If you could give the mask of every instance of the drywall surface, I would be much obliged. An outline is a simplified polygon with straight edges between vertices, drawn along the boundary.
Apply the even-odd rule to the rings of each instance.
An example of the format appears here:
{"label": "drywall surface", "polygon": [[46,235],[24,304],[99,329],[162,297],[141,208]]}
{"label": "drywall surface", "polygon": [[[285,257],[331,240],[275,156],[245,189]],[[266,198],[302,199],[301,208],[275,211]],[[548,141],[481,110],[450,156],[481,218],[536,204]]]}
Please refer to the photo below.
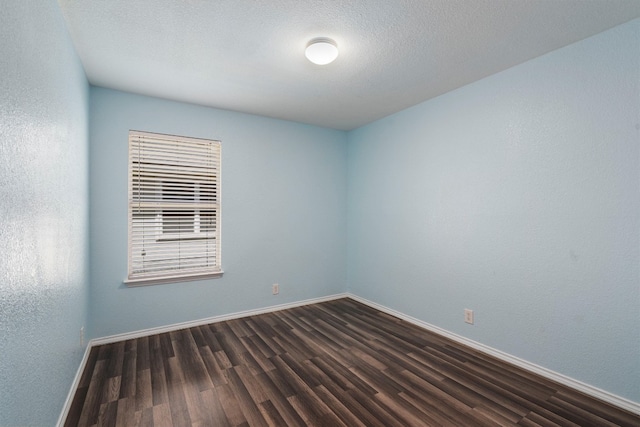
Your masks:
{"label": "drywall surface", "polygon": [[[640,402],[640,272],[640,88],[640,21],[635,20],[348,133],[349,288],[353,293],[442,328],[626,398]],[[475,325],[463,323],[464,308],[475,310]]]}
{"label": "drywall surface", "polygon": [[28,0],[5,2],[0,10],[0,198],[0,376],[0,426],[50,426],[56,423],[84,351],[80,343],[80,328],[87,323],[88,289],[88,84],[71,44],[57,3]]}
{"label": "drywall surface", "polygon": [[[344,292],[346,285],[346,132],[130,94],[92,86],[90,98],[91,134],[90,138],[91,238],[91,294],[92,336],[99,337],[334,294]],[[136,130],[222,140],[222,256],[223,278],[131,288],[122,284],[127,274],[127,234],[128,130]],[[271,294],[272,283],[280,283],[280,293],[276,297]]]}

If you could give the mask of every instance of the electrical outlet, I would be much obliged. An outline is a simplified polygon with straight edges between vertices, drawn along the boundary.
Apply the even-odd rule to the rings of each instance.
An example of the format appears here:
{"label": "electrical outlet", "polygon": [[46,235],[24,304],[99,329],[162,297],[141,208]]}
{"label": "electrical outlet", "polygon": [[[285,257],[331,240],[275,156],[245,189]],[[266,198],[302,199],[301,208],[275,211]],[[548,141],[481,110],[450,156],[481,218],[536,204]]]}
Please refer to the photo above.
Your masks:
{"label": "electrical outlet", "polygon": [[83,325],[80,329],[80,345],[83,347],[85,344],[85,329]]}
{"label": "electrical outlet", "polygon": [[275,295],[279,294],[279,284],[276,283],[272,285],[272,294]]}
{"label": "electrical outlet", "polygon": [[469,309],[464,309],[464,321],[469,324],[474,324],[474,315],[473,310]]}

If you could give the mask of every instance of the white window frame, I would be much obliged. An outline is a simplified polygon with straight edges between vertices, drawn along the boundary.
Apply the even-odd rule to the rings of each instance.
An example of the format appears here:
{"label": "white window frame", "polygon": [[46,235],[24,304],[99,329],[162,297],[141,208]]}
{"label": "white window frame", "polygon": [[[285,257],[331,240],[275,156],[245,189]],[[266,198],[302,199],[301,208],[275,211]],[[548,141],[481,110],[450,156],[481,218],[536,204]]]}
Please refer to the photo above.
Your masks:
{"label": "white window frame", "polygon": [[[128,274],[124,282],[129,286],[135,286],[196,280],[219,277],[223,274],[221,262],[221,141],[161,134],[131,130],[129,134],[128,201]],[[203,221],[203,212],[209,212],[210,218],[208,222]],[[167,227],[174,227],[176,231],[167,231]]]}

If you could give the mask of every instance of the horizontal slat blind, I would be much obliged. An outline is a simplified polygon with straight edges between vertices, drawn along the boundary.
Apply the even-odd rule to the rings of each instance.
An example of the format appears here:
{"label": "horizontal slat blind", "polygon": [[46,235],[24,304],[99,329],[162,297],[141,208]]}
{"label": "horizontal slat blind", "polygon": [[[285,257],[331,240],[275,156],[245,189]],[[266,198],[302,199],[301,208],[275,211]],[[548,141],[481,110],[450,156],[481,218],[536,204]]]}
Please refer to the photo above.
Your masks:
{"label": "horizontal slat blind", "polygon": [[129,280],[180,278],[217,273],[221,271],[220,259],[220,175],[221,145],[219,141],[163,135],[136,131],[129,131]]}

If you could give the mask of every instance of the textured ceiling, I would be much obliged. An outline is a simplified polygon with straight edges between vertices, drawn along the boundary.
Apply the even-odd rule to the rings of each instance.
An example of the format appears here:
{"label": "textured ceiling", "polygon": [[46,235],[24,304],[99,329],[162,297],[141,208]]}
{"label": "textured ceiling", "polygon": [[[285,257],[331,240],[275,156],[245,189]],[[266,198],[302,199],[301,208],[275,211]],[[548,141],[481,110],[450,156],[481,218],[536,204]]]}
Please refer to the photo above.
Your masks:
{"label": "textured ceiling", "polygon": [[[91,84],[130,92],[347,130],[352,129],[640,16],[640,0],[361,0],[341,1],[319,0],[59,0],[73,40]],[[326,66],[311,65],[304,56],[305,43],[317,36],[332,37],[337,43],[341,53],[335,62]]]}

